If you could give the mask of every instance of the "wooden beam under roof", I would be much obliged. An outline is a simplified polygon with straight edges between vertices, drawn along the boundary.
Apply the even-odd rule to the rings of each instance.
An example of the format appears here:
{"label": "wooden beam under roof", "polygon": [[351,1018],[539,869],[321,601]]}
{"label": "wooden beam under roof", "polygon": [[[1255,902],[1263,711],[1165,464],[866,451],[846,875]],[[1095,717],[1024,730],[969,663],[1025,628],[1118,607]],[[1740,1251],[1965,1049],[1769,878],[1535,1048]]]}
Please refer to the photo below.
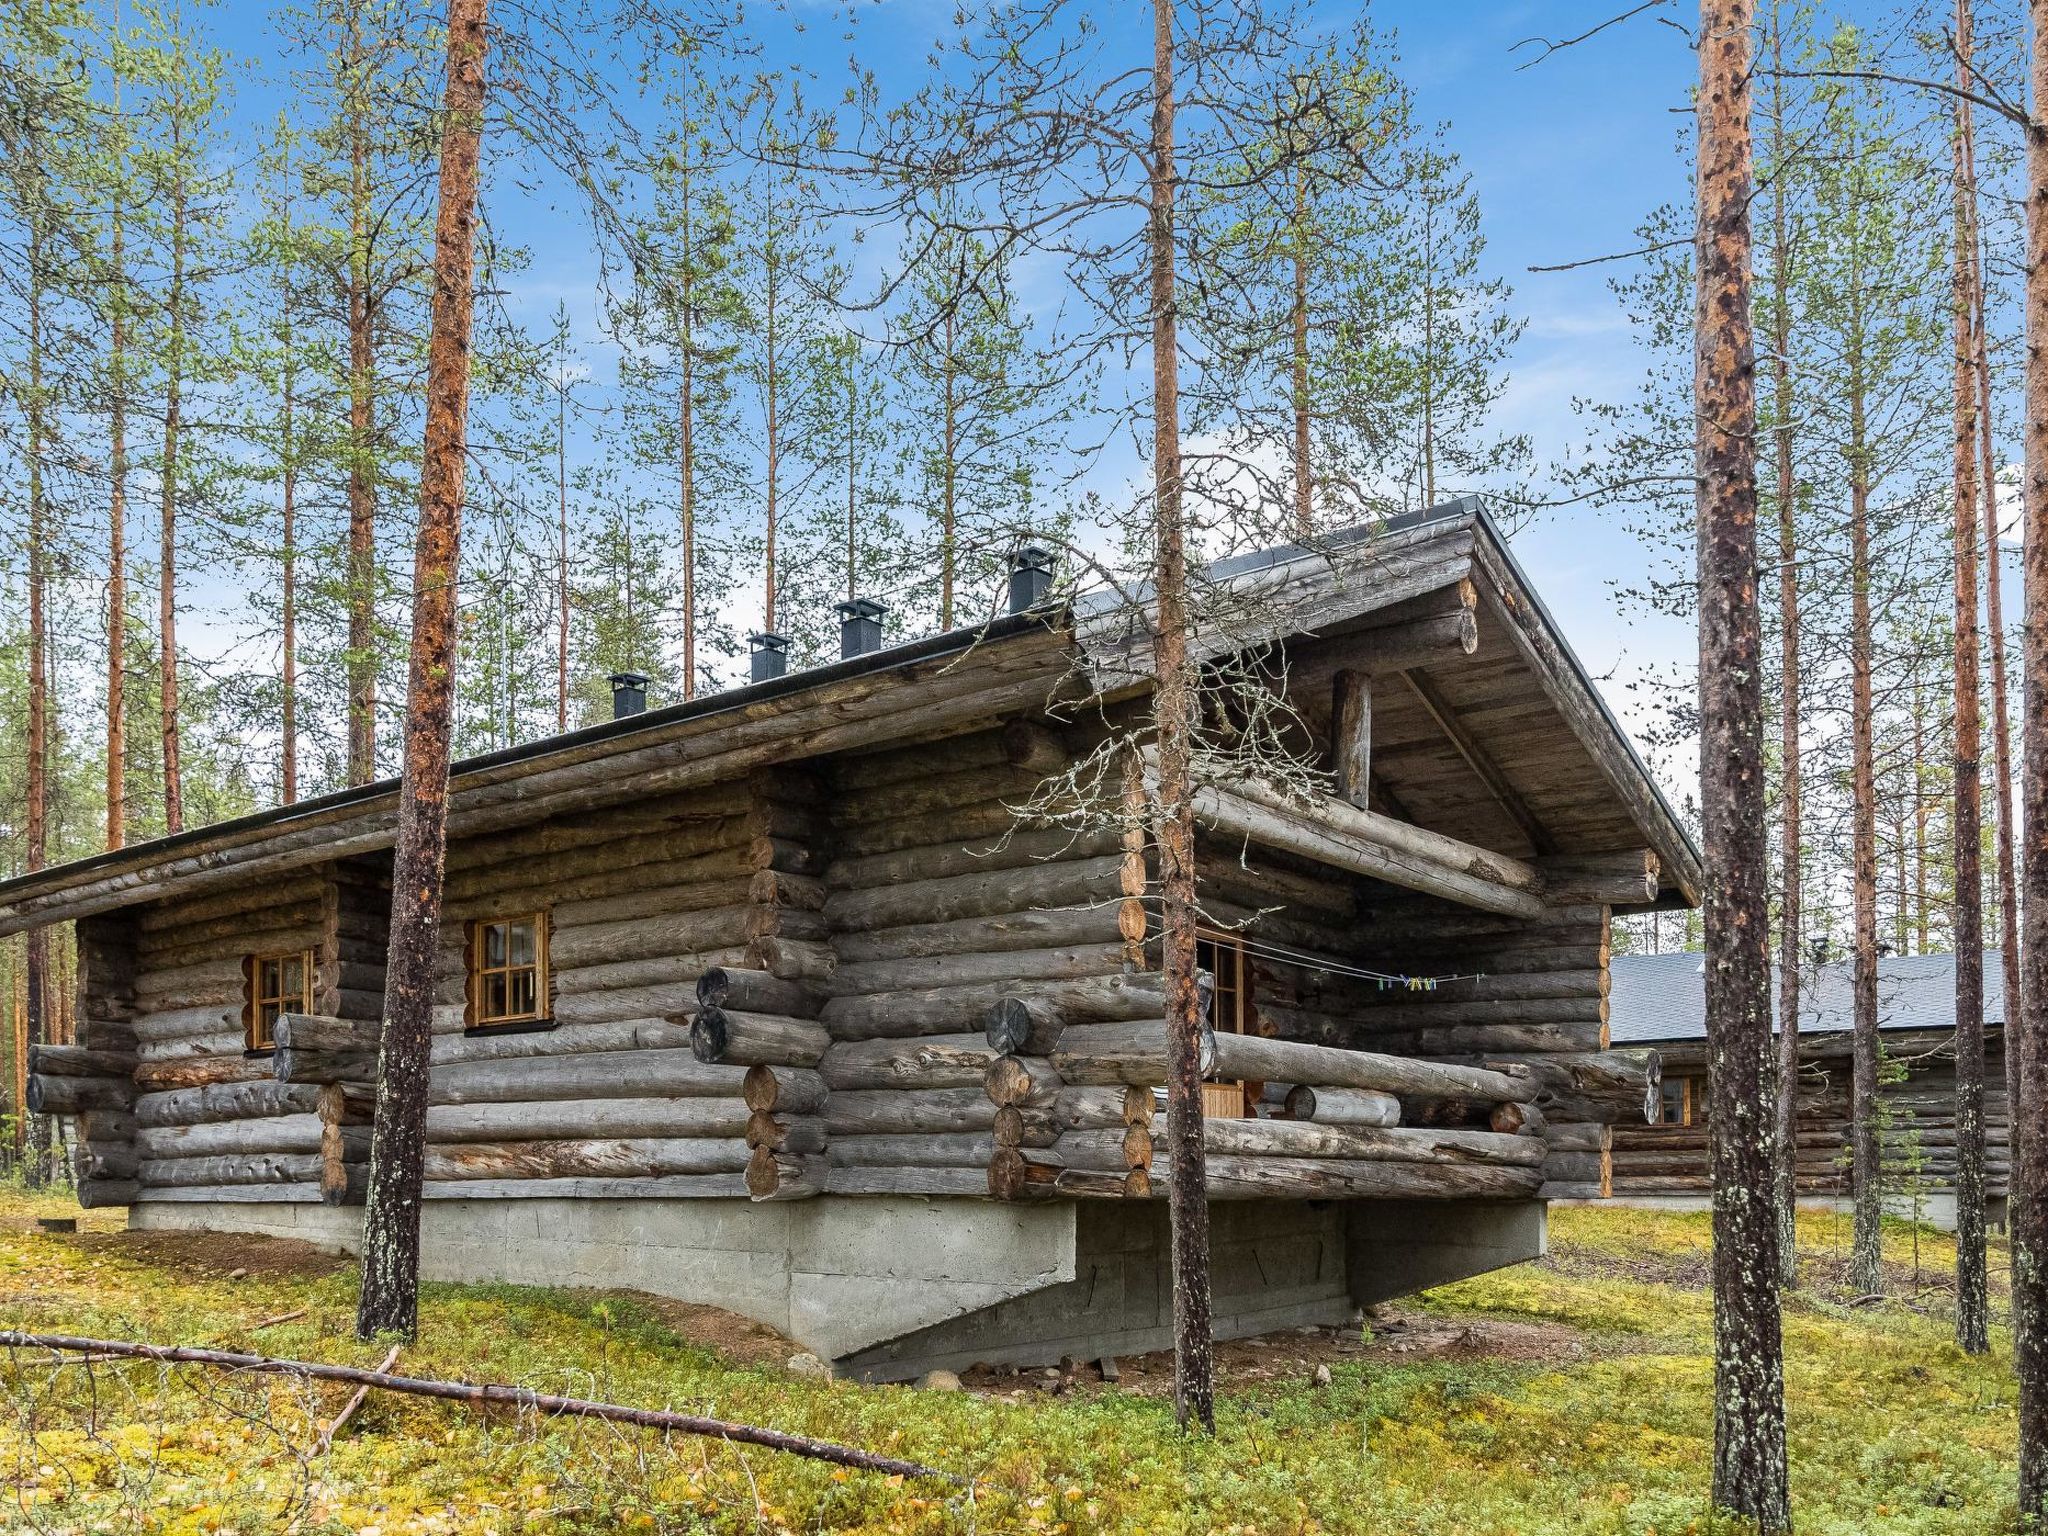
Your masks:
{"label": "wooden beam under roof", "polygon": [[1493,799],[1518,827],[1538,856],[1556,852],[1555,841],[1483,747],[1473,738],[1456,711],[1431,679],[1416,670],[1403,670],[1399,675],[1463,760],[1484,785]]}

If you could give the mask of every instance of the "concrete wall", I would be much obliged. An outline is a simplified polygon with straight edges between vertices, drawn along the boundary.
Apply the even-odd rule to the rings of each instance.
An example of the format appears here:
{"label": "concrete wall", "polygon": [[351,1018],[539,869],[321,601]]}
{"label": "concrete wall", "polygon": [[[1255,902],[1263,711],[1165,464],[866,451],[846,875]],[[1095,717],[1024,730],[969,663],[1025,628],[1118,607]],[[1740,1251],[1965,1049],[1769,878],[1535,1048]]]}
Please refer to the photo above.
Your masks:
{"label": "concrete wall", "polygon": [[[986,1201],[868,1197],[760,1203],[732,1200],[542,1199],[428,1201],[423,1208],[422,1265],[426,1279],[640,1290],[724,1308],[778,1328],[827,1360],[1074,1278],[1076,1209],[1070,1204],[1011,1206]],[[130,1226],[146,1229],[228,1230],[294,1238],[339,1251],[359,1251],[362,1210],[307,1203],[151,1203],[131,1207]]]}
{"label": "concrete wall", "polygon": [[[719,1306],[778,1328],[851,1376],[886,1381],[979,1362],[1029,1364],[1147,1352],[1171,1346],[1170,1255],[1165,1201],[1007,1205],[972,1199],[867,1197],[797,1201],[561,1199],[428,1201],[423,1211],[423,1268],[427,1279],[635,1289]],[[1545,1207],[1539,1202],[1222,1202],[1211,1207],[1215,1335],[1234,1339],[1294,1326],[1348,1322],[1361,1306],[1542,1255]],[[360,1246],[361,1209],[288,1202],[159,1203],[131,1207],[131,1226],[266,1233],[353,1252]]]}

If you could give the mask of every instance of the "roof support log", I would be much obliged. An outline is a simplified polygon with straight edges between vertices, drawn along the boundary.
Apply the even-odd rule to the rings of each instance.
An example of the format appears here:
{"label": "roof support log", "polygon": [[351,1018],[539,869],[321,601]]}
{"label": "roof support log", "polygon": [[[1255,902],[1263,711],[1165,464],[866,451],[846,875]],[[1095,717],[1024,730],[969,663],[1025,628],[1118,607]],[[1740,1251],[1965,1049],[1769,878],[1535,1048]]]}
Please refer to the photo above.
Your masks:
{"label": "roof support log", "polygon": [[1540,855],[1555,851],[1555,842],[1486,751],[1473,738],[1456,711],[1431,679],[1416,670],[1404,670],[1399,674],[1420,703],[1443,732],[1459,756],[1476,775],[1499,806],[1520,829],[1534,851]]}

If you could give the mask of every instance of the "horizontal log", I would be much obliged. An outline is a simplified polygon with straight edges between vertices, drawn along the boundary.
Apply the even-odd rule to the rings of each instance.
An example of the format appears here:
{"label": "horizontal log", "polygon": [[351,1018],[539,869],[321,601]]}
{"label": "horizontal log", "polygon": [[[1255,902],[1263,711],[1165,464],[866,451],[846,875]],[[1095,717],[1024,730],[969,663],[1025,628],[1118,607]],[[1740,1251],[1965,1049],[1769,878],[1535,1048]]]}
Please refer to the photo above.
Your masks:
{"label": "horizontal log", "polygon": [[[553,969],[549,976],[557,996],[632,990],[683,983],[696,985],[706,973],[724,965],[742,963],[746,947],[737,945],[683,954],[662,954],[607,964]],[[443,1001],[460,1000],[467,981],[459,967],[440,983],[437,994]]]}
{"label": "horizontal log", "polygon": [[833,1090],[894,1088],[913,1089],[975,1086],[981,1084],[994,1056],[984,1038],[976,1033],[834,1043],[824,1054],[818,1069]]}
{"label": "horizontal log", "polygon": [[[1538,1188],[1538,1198],[1548,1201],[1583,1200],[1597,1200],[1609,1198],[1609,1191],[1599,1181],[1575,1182],[1556,1182],[1546,1181]],[[1698,1187],[1703,1192],[1706,1187],[1703,1181]]]}
{"label": "horizontal log", "polygon": [[181,1057],[140,1062],[133,1076],[140,1091],[151,1092],[221,1083],[241,1083],[273,1080],[272,1065],[267,1057],[247,1057],[238,1050],[231,1054]]}
{"label": "horizontal log", "polygon": [[[1478,1166],[1310,1158],[1218,1156],[1207,1159],[1209,1198],[1216,1200],[1276,1198],[1309,1199],[1332,1198],[1506,1199],[1534,1197],[1542,1181],[1540,1170],[1532,1167],[1495,1165]],[[1151,1175],[1155,1185],[1164,1185],[1165,1175],[1156,1167]]]}
{"label": "horizontal log", "polygon": [[136,1098],[135,1084],[127,1078],[58,1076],[38,1075],[27,1078],[27,1108],[33,1113],[52,1115],[73,1115],[90,1110],[118,1110],[131,1108]]}
{"label": "horizontal log", "polygon": [[735,1011],[708,1005],[699,1007],[690,1022],[692,1052],[701,1063],[818,1067],[832,1041],[824,1027],[814,1021]]}
{"label": "horizontal log", "polygon": [[137,1133],[138,1123],[134,1114],[126,1110],[93,1110],[82,1113],[75,1118],[76,1135],[82,1142],[110,1144],[131,1141]]}
{"label": "horizontal log", "polygon": [[72,1165],[74,1183],[80,1186],[96,1181],[128,1181],[137,1179],[141,1158],[136,1146],[126,1143],[81,1143],[75,1147]]}
{"label": "horizontal log", "polygon": [[[135,1101],[134,1115],[138,1127],[186,1125],[318,1111],[322,1094],[318,1085],[279,1083],[273,1079],[253,1082],[224,1083],[142,1094]],[[373,1105],[373,1092],[365,1085],[342,1085],[352,1112],[367,1119]]]}
{"label": "horizontal log", "polygon": [[1006,1056],[991,1059],[983,1071],[982,1079],[985,1096],[995,1105],[1049,1105],[1066,1085],[1059,1071],[1044,1057]]}
{"label": "horizontal log", "polygon": [[822,1109],[828,1132],[835,1141],[839,1136],[983,1131],[993,1127],[997,1110],[980,1088],[953,1088],[911,1092],[889,1091],[834,1091],[827,1098]]}
{"label": "horizontal log", "polygon": [[375,1052],[340,1052],[296,1050],[279,1046],[271,1055],[272,1076],[279,1082],[318,1084],[346,1082],[374,1082],[377,1076],[378,1060]]}
{"label": "horizontal log", "polygon": [[781,979],[822,984],[832,978],[836,965],[836,958],[829,944],[817,941],[787,938],[776,935],[762,935],[749,940],[745,956],[748,967],[765,971]]}
{"label": "horizontal log", "polygon": [[[1151,1125],[1149,1106],[1154,1090],[1130,1087],[1071,1087],[1062,1089],[1049,1103],[998,1107],[991,1130],[998,1145],[1043,1147],[1051,1145],[1059,1136],[1075,1130],[1120,1128],[1135,1124]],[[1136,1106],[1142,1103],[1148,1112],[1138,1112]]]}
{"label": "horizontal log", "polygon": [[896,993],[981,984],[1118,975],[1124,961],[1124,946],[1120,941],[1052,949],[1018,950],[987,954],[956,954],[839,965],[831,978],[835,994]]}
{"label": "horizontal log", "polygon": [[[1606,1151],[1616,1144],[1614,1128],[1606,1124],[1548,1122],[1534,1133],[1542,1136],[1548,1146],[1554,1149],[1589,1151]],[[1522,1107],[1540,1115],[1531,1105]]]}
{"label": "horizontal log", "polygon": [[[660,1050],[689,1050],[689,1028],[658,1017],[629,1018],[603,1023],[580,1023],[539,1030],[484,1031],[473,1034],[462,1033],[459,1008],[448,1027],[455,1033],[438,1032],[433,1042],[433,1061],[436,1068],[487,1061],[512,1061],[540,1056],[557,1057]],[[437,1009],[436,1030],[444,1030]]]}
{"label": "horizontal log", "polygon": [[1160,975],[1150,972],[1059,980],[994,982],[916,991],[830,998],[821,1008],[820,1017],[837,1039],[848,1039],[966,1032],[983,1024],[988,1007],[1005,995],[1035,1000],[1060,1011],[1072,1024],[1162,1017],[1166,1003]]}
{"label": "horizontal log", "polygon": [[[1056,829],[1020,831],[986,844],[966,844],[956,841],[834,861],[826,871],[826,884],[836,891],[874,891],[915,882],[987,873],[1022,871],[1084,861],[1119,852],[1119,833],[1113,828],[1078,831]],[[916,906],[908,916],[862,926],[884,926],[918,920]],[[828,914],[834,914],[835,926],[850,928],[857,925],[840,919],[828,902]],[[1033,899],[1029,905],[1063,904]],[[978,915],[970,912],[952,912],[946,916]],[[1016,910],[1015,903],[998,910]]]}
{"label": "horizontal log", "polygon": [[[1168,1071],[1168,1027],[1164,1019],[1070,1026],[1048,1060],[1065,1083],[1084,1086],[1124,1085],[1149,1086],[1165,1084]],[[1197,1069],[1204,1078],[1217,1074],[1220,1055],[1214,1032],[1204,1030]]]}
{"label": "horizontal log", "polygon": [[737,1138],[665,1138],[643,1137],[599,1140],[534,1140],[429,1144],[425,1154],[425,1177],[430,1180],[471,1179],[659,1177],[673,1175],[744,1172],[751,1156],[745,1142]]}
{"label": "horizontal log", "polygon": [[1452,998],[1415,1000],[1405,991],[1388,994],[1410,1000],[1357,1009],[1348,1015],[1348,1021],[1364,1031],[1442,1029],[1458,1026],[1481,1025],[1521,1026],[1530,1024],[1604,1019],[1608,1010],[1604,1000],[1594,996],[1545,999],[1463,1001]]}
{"label": "horizontal log", "polygon": [[[1488,1069],[1512,1071],[1540,1086],[1532,1101],[1549,1112],[1555,1104],[1578,1105],[1588,1101],[1604,1104],[1628,1115],[1654,1121],[1661,1087],[1661,1058],[1656,1051],[1639,1049],[1596,1052],[1524,1054],[1495,1053],[1481,1057]],[[1587,1116],[1558,1114],[1554,1118],[1573,1119]]]}
{"label": "horizontal log", "polygon": [[563,969],[703,951],[746,943],[752,906],[735,906],[709,911],[666,913],[612,922],[558,927],[549,940],[550,967]]}
{"label": "horizontal log", "polygon": [[131,1025],[139,1043],[145,1045],[193,1036],[215,1034],[232,1027],[239,1035],[239,1012],[216,1004],[138,1014]]}
{"label": "horizontal log", "polygon": [[285,1153],[247,1153],[208,1157],[146,1159],[140,1164],[139,1179],[145,1186],[182,1187],[217,1185],[263,1185],[319,1181],[321,1160],[317,1152],[307,1154]]}
{"label": "horizontal log", "polygon": [[1543,1166],[1550,1154],[1544,1142],[1536,1137],[1475,1130],[1365,1127],[1326,1125],[1295,1121],[1212,1118],[1204,1121],[1205,1146],[1213,1153],[1237,1156],[1276,1156],[1374,1160],[1455,1165]]}
{"label": "horizontal log", "polygon": [[772,1111],[791,1114],[815,1114],[823,1108],[828,1091],[822,1075],[813,1070],[780,1066],[756,1065],[745,1070],[742,1086],[742,1099],[750,1110],[765,1112]]}
{"label": "horizontal log", "polygon": [[[139,1128],[134,1142],[143,1155],[152,1158],[190,1157],[245,1152],[307,1153],[321,1150],[323,1123],[317,1113],[304,1112],[252,1119],[208,1122],[190,1125]],[[351,1133],[367,1135],[366,1127],[350,1127]]]}
{"label": "horizontal log", "polygon": [[77,1185],[76,1196],[81,1209],[92,1209],[124,1207],[135,1203],[142,1189],[136,1179],[106,1179],[88,1178]]}
{"label": "horizontal log", "polygon": [[831,1139],[825,1151],[830,1167],[889,1168],[972,1168],[978,1173],[986,1168],[996,1149],[992,1135],[986,1131],[947,1134],[838,1136]]}
{"label": "horizontal log", "polygon": [[1019,911],[860,932],[842,932],[834,942],[843,969],[849,965],[939,958],[971,954],[991,954],[1105,944],[1121,940],[1118,902],[1105,899],[1099,904]]}
{"label": "horizontal log", "polygon": [[[1595,967],[1484,974],[1443,982],[1422,1006],[1433,1006],[1438,1003],[1501,1002],[1599,998],[1608,995],[1611,987],[1610,973]],[[1368,1012],[1382,1006],[1418,1001],[1402,987],[1384,990],[1362,987],[1355,993],[1360,1012]]]}
{"label": "horizontal log", "polygon": [[589,1053],[569,1056],[477,1061],[434,1067],[432,1094],[439,1103],[533,1102],[601,1097],[650,1098],[709,1096],[737,1097],[744,1073],[742,1066],[702,1063],[687,1049],[654,1049],[631,1052]]}
{"label": "horizontal log", "polygon": [[695,978],[668,983],[573,994],[558,994],[553,1000],[552,1019],[561,1025],[615,1023],[641,1018],[685,1019],[696,1011]]}
{"label": "horizontal log", "polygon": [[497,1101],[431,1104],[425,1117],[428,1142],[567,1140],[602,1138],[735,1138],[744,1136],[749,1111],[736,1096],[668,1098],[657,1097],[568,1099],[545,1102]]}
{"label": "horizontal log", "polygon": [[1065,1027],[1065,1017],[1062,1011],[1047,1000],[1016,996],[1003,996],[990,1005],[984,1016],[984,1034],[989,1047],[999,1055],[1017,1054],[1044,1057],[1054,1048]]}
{"label": "horizontal log", "polygon": [[829,1138],[822,1120],[814,1116],[782,1117],[756,1110],[748,1115],[745,1142],[748,1148],[766,1147],[773,1151],[797,1154],[823,1153],[827,1150]]}
{"label": "horizontal log", "polygon": [[[572,897],[557,892],[552,894],[551,919],[554,930],[563,931],[665,914],[683,914],[755,906],[754,888],[759,876],[734,872],[693,883],[676,883],[674,876],[642,886],[628,883],[625,887]],[[651,875],[663,874],[661,866],[650,866]]]}
{"label": "horizontal log", "polygon": [[1405,1097],[1470,1098],[1502,1103],[1528,1099],[1527,1086],[1498,1071],[1239,1034],[1219,1033],[1216,1038],[1214,1075],[1244,1080],[1280,1080],[1320,1086],[1363,1088]]}
{"label": "horizontal log", "polygon": [[1578,1182],[1587,1181],[1601,1183],[1609,1171],[1608,1154],[1595,1151],[1554,1150],[1541,1164],[1546,1182]]}
{"label": "horizontal log", "polygon": [[1228,789],[1208,784],[1194,793],[1195,814],[1206,824],[1257,845],[1276,848],[1321,863],[1486,910],[1534,918],[1548,910],[1540,894],[1540,875],[1526,863],[1350,805],[1331,796],[1319,796],[1312,809],[1291,803],[1276,792],[1241,783]]}
{"label": "horizontal log", "polygon": [[365,1019],[345,1019],[319,1015],[286,1013],[279,1016],[275,1024],[273,1037],[278,1048],[311,1053],[373,1053],[380,1046],[381,1020]]}
{"label": "horizontal log", "polygon": [[823,1157],[801,1157],[773,1152],[766,1148],[757,1148],[750,1154],[745,1173],[746,1188],[755,1201],[800,1199],[813,1197],[823,1192],[826,1166]]}
{"label": "horizontal log", "polygon": [[1440,665],[1474,653],[1478,644],[1478,625],[1472,607],[1460,608],[1345,636],[1345,662],[1360,670],[1381,673]]}
{"label": "horizontal log", "polygon": [[802,982],[783,979],[766,971],[721,965],[706,969],[696,980],[696,992],[699,1003],[756,1013],[767,1013],[799,1018],[814,1018],[823,994]]}
{"label": "horizontal log", "polygon": [[1535,861],[1543,876],[1545,894],[1554,902],[1598,902],[1619,905],[1636,905],[1656,901],[1659,891],[1660,860],[1652,849],[1636,849],[1609,853],[1548,855]]}
{"label": "horizontal log", "polygon": [[91,1049],[75,1045],[34,1044],[29,1047],[27,1071],[32,1076],[122,1079],[132,1077],[138,1063],[133,1054]]}
{"label": "horizontal log", "polygon": [[1389,1127],[1398,1125],[1401,1112],[1400,1100],[1393,1095],[1372,1090],[1295,1084],[1287,1090],[1283,1105],[1290,1120],[1340,1126]]}
{"label": "horizontal log", "polygon": [[1477,1056],[1599,1052],[1608,1046],[1609,1028],[1594,1017],[1578,1021],[1517,1024],[1474,1024],[1353,1036],[1370,1042],[1376,1048],[1440,1059]]}

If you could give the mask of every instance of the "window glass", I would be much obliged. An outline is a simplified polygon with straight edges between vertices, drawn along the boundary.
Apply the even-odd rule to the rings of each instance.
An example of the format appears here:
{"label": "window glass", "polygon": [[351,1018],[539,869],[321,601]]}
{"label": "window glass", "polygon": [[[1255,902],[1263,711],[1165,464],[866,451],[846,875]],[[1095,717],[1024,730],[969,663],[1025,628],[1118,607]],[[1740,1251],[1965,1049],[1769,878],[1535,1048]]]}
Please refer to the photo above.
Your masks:
{"label": "window glass", "polygon": [[481,921],[473,926],[470,951],[471,981],[471,1027],[538,1021],[545,1013],[547,997],[546,972],[546,919],[542,913],[517,917]]}
{"label": "window glass", "polygon": [[248,987],[244,1016],[246,1045],[251,1049],[264,1050],[274,1047],[276,1021],[287,1012],[307,1013],[311,1011],[312,956],[308,950],[297,953],[251,957],[247,965]]}

